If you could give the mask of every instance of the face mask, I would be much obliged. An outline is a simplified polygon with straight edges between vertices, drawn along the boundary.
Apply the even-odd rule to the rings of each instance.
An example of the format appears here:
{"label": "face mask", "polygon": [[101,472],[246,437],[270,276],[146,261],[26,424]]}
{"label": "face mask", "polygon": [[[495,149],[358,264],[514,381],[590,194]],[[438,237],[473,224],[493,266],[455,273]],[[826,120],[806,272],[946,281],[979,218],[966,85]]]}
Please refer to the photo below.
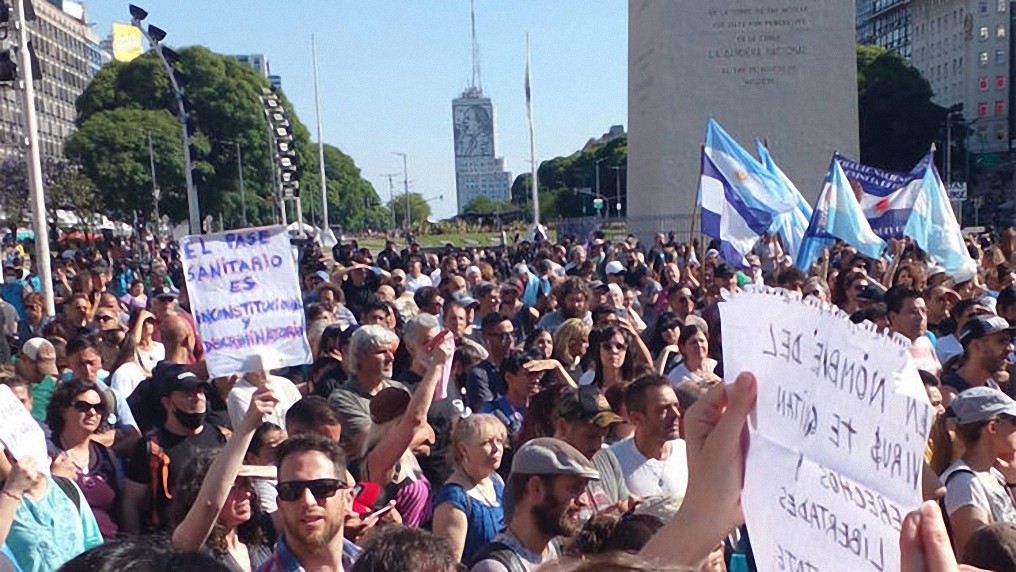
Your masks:
{"label": "face mask", "polygon": [[203,424],[206,414],[205,412],[191,413],[177,409],[174,414],[179,422],[185,427],[189,429],[195,429]]}

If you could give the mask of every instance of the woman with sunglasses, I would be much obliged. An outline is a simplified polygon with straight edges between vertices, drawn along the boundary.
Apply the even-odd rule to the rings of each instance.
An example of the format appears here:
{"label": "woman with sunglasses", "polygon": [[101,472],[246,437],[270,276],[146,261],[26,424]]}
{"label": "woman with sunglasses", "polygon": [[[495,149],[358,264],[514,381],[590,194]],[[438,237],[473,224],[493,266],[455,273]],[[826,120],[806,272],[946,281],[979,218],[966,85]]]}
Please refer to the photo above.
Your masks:
{"label": "woman with sunglasses", "polygon": [[682,326],[681,320],[676,313],[668,311],[661,314],[653,325],[647,344],[654,359],[655,371],[665,376],[677,366],[680,361],[679,350],[677,346],[680,330]]}
{"label": "woman with sunglasses", "polygon": [[589,339],[591,327],[579,318],[572,318],[565,320],[553,333],[553,352],[551,357],[563,364],[565,370],[572,379],[579,379],[583,372],[583,363],[589,347]]}
{"label": "woman with sunglasses", "polygon": [[[177,551],[188,552],[201,551],[215,558],[233,570],[245,572],[257,569],[271,557],[274,533],[270,519],[260,509],[251,480],[252,475],[238,476],[250,472],[251,467],[242,467],[242,463],[254,434],[261,425],[264,416],[273,412],[279,400],[266,385],[253,394],[250,405],[240,424],[234,427],[234,434],[218,452],[210,452],[187,466],[177,481],[170,507],[170,520],[176,525],[172,534],[172,545]],[[197,482],[201,487],[195,490]]]}
{"label": "woman with sunglasses", "polygon": [[78,380],[72,380],[62,384],[55,390],[47,407],[46,422],[52,432],[54,443],[70,461],[75,471],[74,477],[93,513],[103,537],[108,540],[116,537],[119,529],[117,521],[120,484],[117,474],[117,462],[111,450],[90,438],[106,425],[107,407],[98,387],[91,383]]}
{"label": "woman with sunglasses", "polygon": [[613,385],[627,385],[649,368],[649,352],[640,338],[622,325],[609,325],[602,328],[593,330],[590,335],[590,347],[593,352],[592,368],[584,373],[579,381],[579,385],[593,384],[605,391]]}

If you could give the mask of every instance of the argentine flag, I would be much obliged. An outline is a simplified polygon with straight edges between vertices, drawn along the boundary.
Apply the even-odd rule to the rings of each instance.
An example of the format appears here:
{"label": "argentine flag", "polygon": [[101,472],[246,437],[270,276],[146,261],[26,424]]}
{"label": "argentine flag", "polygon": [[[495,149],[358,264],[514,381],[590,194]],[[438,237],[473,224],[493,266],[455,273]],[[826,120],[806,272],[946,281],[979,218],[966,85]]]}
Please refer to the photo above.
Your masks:
{"label": "argentine flag", "polygon": [[814,211],[796,261],[798,268],[807,271],[816,262],[823,248],[831,248],[837,238],[854,247],[860,254],[873,259],[880,258],[886,247],[886,242],[872,231],[844,171],[834,156],[824,187]]}
{"label": "argentine flag", "polygon": [[929,253],[946,271],[949,275],[954,276],[961,271],[976,271],[976,262],[970,257],[959,225],[950,206],[946,190],[933,163],[927,163],[925,167],[913,209],[902,234],[914,239],[921,248]]}
{"label": "argentine flag", "polygon": [[703,148],[701,175],[699,190],[699,201],[702,211],[702,222],[703,234],[719,240],[721,244],[720,252],[725,261],[738,268],[748,267],[745,257],[751,250],[762,232],[769,228],[772,223],[771,213],[753,208],[743,201],[735,188]]}
{"label": "argentine flag", "polygon": [[793,183],[776,164],[768,150],[761,141],[756,140],[757,150],[762,164],[768,172],[780,181],[785,188],[782,192],[788,193],[796,198],[795,208],[791,211],[782,213],[775,217],[773,231],[779,233],[782,238],[785,251],[793,258],[796,259],[813,213],[813,209]]}

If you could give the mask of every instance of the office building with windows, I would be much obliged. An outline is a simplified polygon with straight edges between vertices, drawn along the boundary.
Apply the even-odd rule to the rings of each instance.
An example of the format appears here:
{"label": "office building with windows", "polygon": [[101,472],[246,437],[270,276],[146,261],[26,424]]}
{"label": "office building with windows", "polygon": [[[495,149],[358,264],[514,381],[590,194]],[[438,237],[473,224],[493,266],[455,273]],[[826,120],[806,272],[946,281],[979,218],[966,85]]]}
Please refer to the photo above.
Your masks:
{"label": "office building with windows", "polygon": [[856,20],[857,40],[858,44],[876,45],[907,58],[911,56],[911,0],[857,0],[856,5],[857,15]]}

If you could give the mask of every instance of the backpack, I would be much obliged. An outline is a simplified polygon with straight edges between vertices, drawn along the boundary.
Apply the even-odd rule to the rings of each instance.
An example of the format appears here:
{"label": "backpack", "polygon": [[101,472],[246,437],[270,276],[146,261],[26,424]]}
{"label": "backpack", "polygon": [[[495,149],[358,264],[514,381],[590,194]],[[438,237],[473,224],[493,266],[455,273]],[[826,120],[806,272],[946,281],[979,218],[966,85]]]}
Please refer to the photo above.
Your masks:
{"label": "backpack", "polygon": [[150,476],[151,502],[151,513],[150,522],[153,528],[157,530],[160,525],[159,507],[160,495],[160,488],[166,500],[172,500],[169,485],[169,476],[170,458],[159,442],[158,435],[159,431],[155,430],[145,436],[146,447]]}
{"label": "backpack", "polygon": [[487,544],[482,547],[474,554],[469,566],[471,568],[483,560],[493,560],[501,564],[510,572],[529,572],[525,564],[515,551],[507,545],[499,541],[495,541]]}
{"label": "backpack", "polygon": [[[939,506],[949,538],[954,539],[955,538],[953,529],[951,524],[951,520],[945,506],[945,498],[944,496],[938,500]],[[963,473],[968,473],[972,475],[976,475],[971,469],[958,469],[949,474],[941,486],[948,488],[948,483],[952,480],[954,476]]]}

